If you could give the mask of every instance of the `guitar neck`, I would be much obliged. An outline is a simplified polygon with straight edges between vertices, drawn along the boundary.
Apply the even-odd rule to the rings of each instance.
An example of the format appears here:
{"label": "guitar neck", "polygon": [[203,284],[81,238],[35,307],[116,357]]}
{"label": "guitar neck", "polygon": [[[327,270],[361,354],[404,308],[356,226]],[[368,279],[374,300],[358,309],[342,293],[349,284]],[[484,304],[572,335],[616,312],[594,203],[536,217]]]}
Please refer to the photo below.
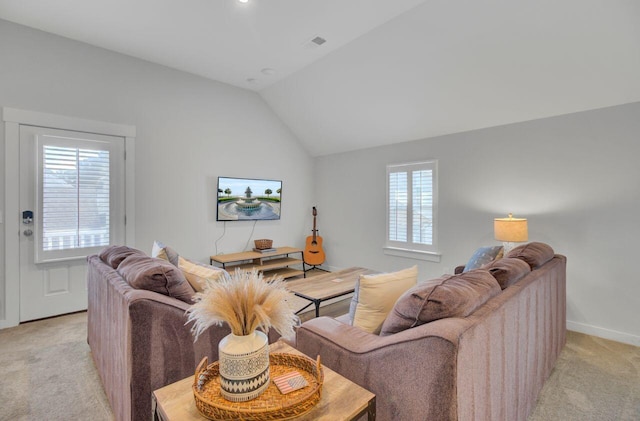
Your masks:
{"label": "guitar neck", "polygon": [[314,214],[313,227],[313,231],[312,229],[313,235],[313,240],[315,243],[316,239],[317,232],[316,225],[316,217]]}

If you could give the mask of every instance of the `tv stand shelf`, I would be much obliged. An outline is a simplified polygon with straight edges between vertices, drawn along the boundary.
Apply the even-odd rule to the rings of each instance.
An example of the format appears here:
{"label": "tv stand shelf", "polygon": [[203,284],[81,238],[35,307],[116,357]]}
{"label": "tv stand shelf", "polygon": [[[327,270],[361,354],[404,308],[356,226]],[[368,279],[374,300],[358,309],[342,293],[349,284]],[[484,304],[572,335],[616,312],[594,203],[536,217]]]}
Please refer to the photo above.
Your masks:
{"label": "tv stand shelf", "polygon": [[[252,251],[226,254],[222,254],[210,256],[210,264],[219,263],[226,271],[231,272],[238,268],[245,270],[258,269],[266,277],[270,277],[276,275],[281,275],[284,279],[300,275],[306,276],[304,258],[302,249],[291,247],[278,247],[275,251],[263,253]],[[302,270],[290,267],[296,265],[302,265]],[[300,258],[289,257],[292,255],[299,254]]]}

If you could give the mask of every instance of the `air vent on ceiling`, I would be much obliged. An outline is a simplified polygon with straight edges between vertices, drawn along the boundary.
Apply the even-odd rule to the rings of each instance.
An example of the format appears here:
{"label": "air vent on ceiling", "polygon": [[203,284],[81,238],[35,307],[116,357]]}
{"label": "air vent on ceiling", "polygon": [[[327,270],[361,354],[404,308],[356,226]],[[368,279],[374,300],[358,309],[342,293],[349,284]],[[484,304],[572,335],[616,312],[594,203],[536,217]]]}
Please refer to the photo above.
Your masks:
{"label": "air vent on ceiling", "polygon": [[311,42],[319,46],[325,43],[326,41],[327,40],[319,36],[317,36],[312,39],[311,38]]}
{"label": "air vent on ceiling", "polygon": [[320,36],[315,36],[305,42],[304,47],[304,48],[309,49],[314,49],[319,47],[326,43],[326,39]]}

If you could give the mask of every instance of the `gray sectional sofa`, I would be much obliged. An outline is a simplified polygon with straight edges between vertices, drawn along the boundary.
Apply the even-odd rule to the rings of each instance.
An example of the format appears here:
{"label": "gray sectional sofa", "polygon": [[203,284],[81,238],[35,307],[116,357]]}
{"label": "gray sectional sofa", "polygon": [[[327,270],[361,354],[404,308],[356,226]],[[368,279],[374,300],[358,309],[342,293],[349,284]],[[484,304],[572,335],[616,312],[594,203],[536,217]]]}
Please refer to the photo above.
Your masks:
{"label": "gray sectional sofa", "polygon": [[[299,350],[312,357],[319,355],[325,365],[376,394],[378,420],[492,420],[525,421],[535,406],[538,395],[565,343],[566,327],[566,257],[555,254],[549,246],[541,243],[531,243],[512,250],[506,257],[474,271],[453,275],[417,285],[398,299],[395,308],[385,321],[381,335],[368,333],[350,324],[347,316],[336,319],[323,316],[303,323],[298,330],[295,345]],[[432,319],[439,310],[446,314],[458,311],[460,285],[473,286],[474,278],[486,279],[494,277],[499,292],[484,302],[467,314],[463,311],[457,316]],[[402,328],[402,324],[413,319],[412,323]]]}

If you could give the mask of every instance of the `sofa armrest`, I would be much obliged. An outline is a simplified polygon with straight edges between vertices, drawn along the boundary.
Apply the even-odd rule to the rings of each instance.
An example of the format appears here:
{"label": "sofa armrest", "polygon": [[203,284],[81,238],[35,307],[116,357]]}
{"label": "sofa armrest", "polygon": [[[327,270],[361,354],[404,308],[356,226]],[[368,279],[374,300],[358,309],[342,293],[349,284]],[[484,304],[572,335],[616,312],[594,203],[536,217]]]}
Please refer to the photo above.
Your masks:
{"label": "sofa armrest", "polygon": [[148,418],[148,413],[151,406],[151,394],[154,390],[194,374],[196,366],[205,355],[211,361],[218,360],[218,342],[231,331],[227,326],[213,326],[203,332],[195,342],[190,330],[191,323],[185,325],[186,320],[184,304],[175,300],[172,306],[164,302],[166,297],[158,295],[152,299],[137,299],[129,304],[130,330],[130,365],[132,404],[132,420]]}
{"label": "sofa armrest", "polygon": [[455,372],[457,349],[457,336],[468,326],[463,319],[445,319],[388,336],[382,337],[365,332],[358,328],[327,317],[320,317],[303,323],[298,330],[296,346],[300,351],[313,358],[319,355],[323,364],[354,382],[376,394],[378,405],[377,411],[379,419],[397,419],[401,416],[405,419],[456,419]]}

